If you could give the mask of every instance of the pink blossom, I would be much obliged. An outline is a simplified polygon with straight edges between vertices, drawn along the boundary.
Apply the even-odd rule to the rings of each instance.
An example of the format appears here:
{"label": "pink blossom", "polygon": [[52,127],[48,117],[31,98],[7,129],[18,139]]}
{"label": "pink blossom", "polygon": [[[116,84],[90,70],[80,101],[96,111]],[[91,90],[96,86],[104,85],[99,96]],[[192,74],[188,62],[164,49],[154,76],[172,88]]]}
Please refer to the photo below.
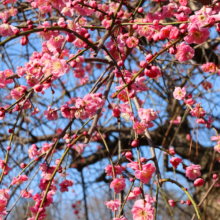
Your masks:
{"label": "pink blossom", "polygon": [[167,25],[167,26],[162,28],[160,31],[159,36],[160,40],[163,40],[167,38],[170,39],[177,39],[177,38],[179,34],[179,29],[176,27],[171,26],[173,25]]}
{"label": "pink blossom", "polygon": [[133,187],[135,188],[131,191],[135,194],[133,195],[139,196],[142,192],[140,187]]}
{"label": "pink blossom", "polygon": [[138,27],[137,31],[140,36],[151,37],[153,36],[151,35],[153,35],[155,31],[153,27],[154,26],[146,25],[138,25]]}
{"label": "pink blossom", "polygon": [[182,90],[181,87],[175,87],[175,89],[173,93],[174,98],[178,100],[183,100],[185,98],[186,94],[186,90],[183,86]]}
{"label": "pink blossom", "polygon": [[[42,153],[45,153],[49,151],[53,145],[53,143],[47,144],[49,143],[44,143],[42,149]],[[56,150],[55,151],[56,153]]]}
{"label": "pink blossom", "polygon": [[191,139],[191,135],[189,134],[188,135],[187,133],[186,138],[189,142]]}
{"label": "pink blossom", "polygon": [[[201,27],[202,26],[208,23],[208,18],[211,16],[205,11],[197,11],[195,15],[191,15],[189,18],[191,23],[194,24],[196,24]],[[204,8],[200,9],[203,10],[204,10]]]}
{"label": "pink blossom", "polygon": [[218,140],[217,145],[214,146],[214,150],[218,152],[219,154],[220,152],[220,140],[219,142]]}
{"label": "pink blossom", "polygon": [[70,8],[70,4],[69,6],[67,2],[66,6],[67,4],[67,7],[64,7],[61,12],[62,14],[66,16],[71,17],[73,16],[74,10],[71,6]]}
{"label": "pink blossom", "polygon": [[174,166],[173,167],[176,169],[178,165],[182,162],[182,159],[177,157],[173,157],[170,159],[170,163]]}
{"label": "pink blossom", "polygon": [[40,155],[40,151],[38,151],[38,147],[34,144],[32,144],[30,149],[28,149],[28,154],[30,159],[31,159]]}
{"label": "pink blossom", "polygon": [[8,37],[7,36],[9,37],[15,34],[15,32],[19,29],[15,27],[6,23],[2,24],[0,26],[0,35],[4,37]]}
{"label": "pink blossom", "polygon": [[[120,165],[115,165],[114,168],[115,175],[121,175],[122,173],[125,169],[125,168]],[[113,176],[113,174],[112,167],[109,163],[106,168],[105,166],[105,170],[108,176]]]}
{"label": "pink blossom", "polygon": [[20,175],[17,177],[13,177],[13,179],[11,183],[11,185],[21,185],[23,182],[28,180],[28,177],[25,175]]}
{"label": "pink blossom", "polygon": [[[7,200],[3,199],[0,199],[0,216],[4,215],[8,215],[7,214],[6,210]],[[0,218],[3,219],[1,216]]]}
{"label": "pink blossom", "polygon": [[136,195],[132,192],[130,192],[128,197],[127,200],[134,200],[139,196]]}
{"label": "pink blossom", "polygon": [[51,73],[56,77],[60,77],[67,73],[69,70],[69,65],[65,62],[67,61],[63,59],[59,59],[55,57],[53,57],[51,58],[50,67]]}
{"label": "pink blossom", "polygon": [[197,103],[195,107],[189,112],[193,115],[191,116],[198,117],[204,117],[206,113],[206,112],[201,105],[201,103]]}
{"label": "pink blossom", "polygon": [[114,190],[117,194],[118,193],[126,187],[125,180],[124,178],[119,178],[121,179],[117,178],[116,178],[111,182],[110,187],[110,188],[114,188]]}
{"label": "pink blossom", "polygon": [[135,37],[132,36],[132,37],[127,38],[126,43],[129,48],[133,48],[137,46],[139,42],[139,39]]}
{"label": "pink blossom", "polygon": [[75,112],[76,108],[73,106],[70,107],[66,104],[61,107],[61,112],[63,116],[64,117],[70,119],[74,118],[75,116]]}
{"label": "pink blossom", "polygon": [[0,199],[8,200],[10,197],[9,193],[10,189],[0,189]]}
{"label": "pink blossom", "polygon": [[0,88],[3,88],[7,85],[5,73],[2,71],[0,71]]}
{"label": "pink blossom", "polygon": [[121,113],[120,109],[116,106],[113,110],[113,111],[112,115],[117,118],[118,117],[119,117]]}
{"label": "pink blossom", "polygon": [[63,182],[58,185],[61,186],[60,191],[60,192],[64,192],[67,191],[68,192],[69,191],[68,188],[69,187],[73,185],[73,181],[71,180],[64,180]]}
{"label": "pink blossom", "polygon": [[83,153],[86,146],[85,144],[79,143],[75,145],[74,144],[73,149],[80,154],[82,154]]}
{"label": "pink blossom", "polygon": [[120,206],[120,201],[116,199],[114,200],[106,201],[105,204],[108,208],[112,210],[112,213],[114,211],[118,211],[118,207]]}
{"label": "pink blossom", "polygon": [[[135,170],[139,170],[139,164],[136,162],[131,161],[131,163],[128,163],[127,166],[131,168],[135,171]],[[128,157],[127,156],[127,158],[128,158]]]}
{"label": "pink blossom", "polygon": [[195,165],[191,164],[191,165],[187,167],[185,173],[186,173],[186,177],[187,177],[191,180],[192,178],[192,180],[197,178],[201,176],[201,171],[200,173],[201,166],[199,165]]}
{"label": "pink blossom", "polygon": [[43,113],[46,117],[48,120],[56,120],[58,117],[57,113],[57,109],[56,106],[53,110],[50,105],[49,107],[48,105],[48,109],[43,112],[45,113]]}
{"label": "pink blossom", "polygon": [[182,6],[186,6],[188,2],[186,1],[188,0],[179,0],[179,2]]}
{"label": "pink blossom", "polygon": [[197,102],[191,98],[188,99],[184,100],[184,104],[185,103],[189,105],[193,105]]}
{"label": "pink blossom", "polygon": [[220,136],[212,136],[211,139],[213,141],[220,141]]}
{"label": "pink blossom", "polygon": [[32,110],[31,115],[35,115],[39,113],[39,108],[37,107],[35,107],[33,111]]}
{"label": "pink blossom", "polygon": [[147,127],[145,123],[137,121],[137,123],[136,121],[133,125],[133,129],[134,129],[136,133],[141,134],[143,134],[144,131]]}
{"label": "pink blossom", "polygon": [[136,170],[135,172],[135,176],[137,179],[141,179],[139,180],[144,183],[148,183],[150,180],[152,176],[155,171],[155,168],[152,163],[147,163],[149,164],[142,165],[142,170]]}
{"label": "pink blossom", "polygon": [[158,116],[157,117],[157,113],[151,108],[149,109],[145,109],[141,108],[138,110],[138,114],[141,120],[145,121],[149,121],[156,120]]}
{"label": "pink blossom", "polygon": [[206,41],[206,40],[209,36],[209,29],[207,28],[199,28],[197,24],[192,24],[188,26],[189,33],[184,39],[188,44],[197,43],[195,44],[200,44]]}
{"label": "pink blossom", "polygon": [[26,190],[22,190],[20,191],[21,197],[26,198],[27,198],[27,199],[32,197],[33,189],[32,189],[28,191]]}
{"label": "pink blossom", "polygon": [[136,220],[153,220],[154,218],[154,209],[150,203],[146,202],[143,205],[143,200],[141,199],[135,202],[133,207],[131,211],[133,215],[133,219]]}
{"label": "pink blossom", "polygon": [[169,152],[171,155],[175,155],[175,151],[173,147],[169,147]]}
{"label": "pink blossom", "polygon": [[7,165],[9,164],[5,164],[5,161],[0,159],[0,168],[3,169],[4,169],[5,166],[5,172],[7,173],[12,169]]}
{"label": "pink blossom", "polygon": [[82,78],[85,76],[85,70],[82,68],[78,68],[74,70],[74,77],[81,79]]}
{"label": "pink blossom", "polygon": [[216,71],[216,67],[214,63],[210,62],[203,64],[202,67],[201,67],[204,72],[209,72],[214,73]]}
{"label": "pink blossom", "polygon": [[123,103],[125,104],[121,104],[120,107],[121,113],[122,111],[121,117],[125,119],[127,121],[131,120],[132,122],[134,119],[134,115],[130,108],[127,104]]}
{"label": "pink blossom", "polygon": [[19,86],[12,90],[11,93],[12,98],[18,100],[23,95],[27,92],[27,87],[22,85],[20,86]]}
{"label": "pink blossom", "polygon": [[208,90],[212,88],[212,84],[210,82],[206,81],[201,83],[203,84],[202,85],[205,90]]}
{"label": "pink blossom", "polygon": [[177,125],[181,123],[181,116],[176,116],[178,117],[174,120],[170,120],[170,123],[173,124]]}
{"label": "pink blossom", "polygon": [[189,60],[193,58],[195,52],[193,48],[192,48],[188,45],[186,45],[183,41],[177,48],[177,52],[175,56],[180,62],[184,62]]}

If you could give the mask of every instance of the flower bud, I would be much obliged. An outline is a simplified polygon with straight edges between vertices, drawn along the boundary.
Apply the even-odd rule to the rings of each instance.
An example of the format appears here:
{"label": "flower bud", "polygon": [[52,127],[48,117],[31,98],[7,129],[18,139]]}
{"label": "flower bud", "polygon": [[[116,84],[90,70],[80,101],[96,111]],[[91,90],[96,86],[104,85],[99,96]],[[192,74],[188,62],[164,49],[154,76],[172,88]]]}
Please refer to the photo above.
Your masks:
{"label": "flower bud", "polygon": [[134,187],[133,191],[131,192],[135,193],[133,194],[137,196],[141,194],[141,190],[140,187]]}
{"label": "flower bud", "polygon": [[29,42],[28,37],[26,36],[22,37],[20,40],[20,44],[23,46],[27,45]]}
{"label": "flower bud", "polygon": [[192,204],[190,200],[187,200],[186,203],[186,205],[190,206]]}
{"label": "flower bud", "polygon": [[215,179],[219,176],[217,174],[213,174],[213,178]]}
{"label": "flower bud", "polygon": [[132,157],[132,153],[129,151],[125,153],[125,157],[131,159]]}
{"label": "flower bud", "polygon": [[174,200],[168,200],[168,202],[171,207],[175,207],[176,203]]}
{"label": "flower bud", "polygon": [[139,9],[138,7],[138,12],[141,13],[143,13],[144,10],[141,6]]}
{"label": "flower bud", "polygon": [[42,91],[43,89],[43,85],[42,84],[38,84],[33,87],[35,92],[38,93]]}
{"label": "flower bud", "polygon": [[22,163],[21,162],[20,166],[23,170],[27,165],[28,164]]}
{"label": "flower bud", "polygon": [[204,185],[204,180],[201,178],[199,178],[194,181],[194,186],[200,186]]}
{"label": "flower bud", "polygon": [[66,37],[67,42],[71,43],[72,42],[76,39],[75,35],[71,33],[68,33]]}
{"label": "flower bud", "polygon": [[133,142],[132,140],[131,146],[133,147],[137,147],[139,143],[139,141],[138,140],[134,140]]}

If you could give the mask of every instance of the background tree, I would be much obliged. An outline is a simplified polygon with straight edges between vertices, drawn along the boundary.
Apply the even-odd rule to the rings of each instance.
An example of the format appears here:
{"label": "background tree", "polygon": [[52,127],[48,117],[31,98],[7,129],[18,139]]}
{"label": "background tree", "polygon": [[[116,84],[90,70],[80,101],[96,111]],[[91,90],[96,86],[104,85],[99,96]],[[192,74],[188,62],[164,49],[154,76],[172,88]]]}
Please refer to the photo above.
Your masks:
{"label": "background tree", "polygon": [[[140,219],[146,220],[157,219],[194,219],[213,220],[220,218],[219,199],[219,159],[220,146],[218,135],[220,127],[219,122],[219,36],[220,6],[218,1],[209,2],[165,1],[87,1],[79,0],[69,1],[63,0],[57,1],[41,0],[27,1],[3,0],[1,4],[0,46],[1,54],[0,88],[1,92],[0,109],[1,140],[0,167],[2,171],[0,178],[0,214],[2,219],[27,219],[31,220],[44,219]],[[112,199],[117,212],[109,208],[112,204]]]}

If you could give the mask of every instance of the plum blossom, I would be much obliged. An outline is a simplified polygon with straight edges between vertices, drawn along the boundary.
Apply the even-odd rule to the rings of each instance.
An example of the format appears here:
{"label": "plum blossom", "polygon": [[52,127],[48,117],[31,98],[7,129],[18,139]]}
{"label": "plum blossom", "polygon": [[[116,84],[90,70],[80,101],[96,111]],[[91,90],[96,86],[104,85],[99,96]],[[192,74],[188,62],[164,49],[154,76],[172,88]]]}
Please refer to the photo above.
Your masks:
{"label": "plum blossom", "polygon": [[195,53],[194,49],[192,48],[188,45],[186,45],[183,41],[177,48],[177,52],[175,56],[180,62],[184,62],[189,60],[193,58],[194,57],[194,53]]}
{"label": "plum blossom", "polygon": [[133,126],[134,131],[139,134],[143,134],[144,130],[148,127],[147,126],[145,123],[137,121],[137,122],[134,123]]}
{"label": "plum blossom", "polygon": [[151,108],[149,109],[145,109],[141,108],[138,110],[138,114],[140,118],[140,119],[146,122],[154,120],[156,120],[158,116],[157,117],[157,113]]}
{"label": "plum blossom", "polygon": [[177,125],[181,123],[181,116],[177,116],[177,118],[173,120],[170,120],[170,123],[173,124]]}
{"label": "plum blossom", "polygon": [[195,165],[191,164],[191,165],[187,167],[185,173],[186,173],[186,177],[187,177],[191,180],[195,179],[201,176],[201,171],[200,173],[201,166],[199,165]]}
{"label": "plum blossom", "polygon": [[0,160],[0,169],[4,169],[5,166],[5,172],[7,173],[12,169],[7,165],[9,164],[5,164],[5,161],[1,159]]}
{"label": "plum blossom", "polygon": [[210,62],[203,64],[202,67],[201,67],[204,72],[209,72],[214,73],[216,70],[216,65],[214,63]]}
{"label": "plum blossom", "polygon": [[17,100],[23,96],[27,91],[27,87],[22,85],[20,86],[19,86],[12,90],[11,93],[12,98]]}
{"label": "plum blossom", "polygon": [[173,93],[174,98],[178,100],[183,100],[185,98],[186,94],[186,90],[183,86],[183,88],[179,87],[175,87],[175,89]]}
{"label": "plum blossom", "polygon": [[220,140],[219,142],[218,140],[217,145],[214,146],[214,150],[218,152],[219,154],[220,152]]}
{"label": "plum blossom", "polygon": [[193,115],[191,116],[198,117],[204,117],[206,113],[206,112],[201,105],[201,103],[197,103],[195,107],[189,112]]}
{"label": "plum blossom", "polygon": [[59,184],[59,185],[61,188],[60,187],[60,192],[66,192],[64,191],[68,192],[70,190],[67,188],[73,185],[73,181],[71,180],[64,180],[64,181]]}
{"label": "plum blossom", "polygon": [[[49,143],[44,143],[42,149],[42,153],[45,153],[49,151],[53,145],[53,143],[47,144]],[[56,151],[57,150],[53,151],[56,152]]]}
{"label": "plum blossom", "polygon": [[28,180],[28,177],[25,175],[20,175],[17,177],[13,177],[13,179],[11,183],[11,185],[21,185],[23,182]]}
{"label": "plum blossom", "polygon": [[0,88],[3,88],[7,85],[5,73],[2,71],[0,71]]}
{"label": "plum blossom", "polygon": [[111,182],[110,187],[110,188],[114,188],[114,190],[117,194],[118,193],[126,187],[125,180],[124,178],[116,178]]}
{"label": "plum blossom", "polygon": [[75,150],[80,154],[82,154],[83,153],[86,146],[85,144],[79,143],[73,146],[74,151]]}
{"label": "plum blossom", "polygon": [[197,24],[192,24],[188,26],[189,34],[183,39],[189,44],[195,43],[198,44],[204,43],[209,36],[209,29],[207,28],[199,28]]}
{"label": "plum blossom", "polygon": [[[115,175],[121,175],[122,173],[125,169],[125,168],[120,165],[115,165],[114,168]],[[113,174],[112,167],[109,163],[106,168],[105,166],[105,170],[108,176],[113,176]]]}
{"label": "plum blossom", "polygon": [[2,215],[7,215],[6,208],[7,202],[8,201],[4,199],[0,199],[0,219],[3,220]]}
{"label": "plum blossom", "polygon": [[8,200],[10,197],[9,193],[10,189],[0,189],[0,199],[3,199]]}
{"label": "plum blossom", "polygon": [[153,208],[151,203],[145,200],[145,202],[143,205],[143,200],[141,199],[135,202],[131,211],[133,215],[133,219],[136,220],[153,220],[154,218],[154,208]]}
{"label": "plum blossom", "polygon": [[176,169],[178,165],[182,162],[182,159],[177,157],[173,157],[170,159],[170,163],[174,166],[173,167]]}
{"label": "plum blossom", "polygon": [[20,191],[21,197],[26,198],[27,198],[27,199],[32,197],[33,189],[32,189],[28,191],[26,190],[22,190]]}
{"label": "plum blossom", "polygon": [[139,39],[133,36],[128,38],[127,37],[126,43],[129,48],[133,48],[137,46],[139,42]]}
{"label": "plum blossom", "polygon": [[62,106],[61,109],[61,113],[63,116],[63,117],[71,119],[75,117],[75,112],[76,108],[73,106],[70,107],[66,104]]}
{"label": "plum blossom", "polygon": [[51,59],[50,66],[50,70],[53,75],[53,76],[58,77],[60,77],[67,73],[69,70],[69,65],[65,62],[67,61],[63,59],[59,59],[55,57],[52,57]]}
{"label": "plum blossom", "polygon": [[46,117],[48,120],[56,120],[58,117],[57,113],[57,109],[56,106],[53,110],[50,105],[49,107],[48,105],[48,109],[43,112],[45,113],[43,113]]}
{"label": "plum blossom", "polygon": [[150,180],[152,176],[155,171],[155,168],[152,163],[147,163],[149,164],[142,165],[142,170],[136,170],[135,172],[135,176],[137,179],[141,179],[139,180],[144,183],[148,183]]}
{"label": "plum blossom", "polygon": [[118,211],[118,207],[120,206],[120,201],[116,199],[114,200],[106,201],[105,204],[108,208],[112,210],[112,213],[114,211]]}
{"label": "plum blossom", "polygon": [[0,26],[0,35],[4,37],[10,36],[9,37],[15,34],[16,31],[18,31],[18,28],[15,27],[6,23],[2,24]]}

